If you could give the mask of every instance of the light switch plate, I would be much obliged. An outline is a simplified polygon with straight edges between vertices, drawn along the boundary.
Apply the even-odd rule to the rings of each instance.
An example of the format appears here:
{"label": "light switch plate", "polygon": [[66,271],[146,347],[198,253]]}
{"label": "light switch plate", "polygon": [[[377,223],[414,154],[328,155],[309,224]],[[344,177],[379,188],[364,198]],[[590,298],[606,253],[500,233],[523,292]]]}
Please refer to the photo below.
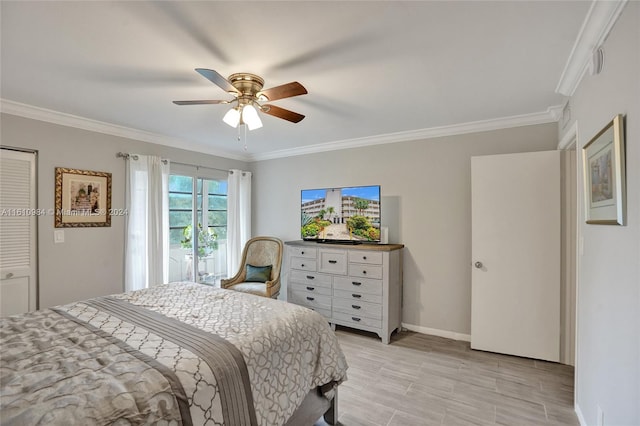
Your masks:
{"label": "light switch plate", "polygon": [[64,230],[55,230],[54,233],[54,243],[64,243],[65,239],[64,232]]}

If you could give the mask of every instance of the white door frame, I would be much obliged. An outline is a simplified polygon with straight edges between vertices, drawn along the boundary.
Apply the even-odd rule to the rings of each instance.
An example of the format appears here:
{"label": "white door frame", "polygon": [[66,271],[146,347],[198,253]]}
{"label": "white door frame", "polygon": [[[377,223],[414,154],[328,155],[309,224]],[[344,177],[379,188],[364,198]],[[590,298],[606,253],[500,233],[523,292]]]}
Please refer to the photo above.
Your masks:
{"label": "white door frame", "polygon": [[[37,218],[39,214],[37,192],[37,174],[38,152],[33,150],[3,146],[0,149],[7,155],[15,157],[16,153],[32,155],[28,160],[30,163],[30,182],[29,205],[28,209],[19,208],[21,214],[29,217],[30,238],[29,245],[29,267],[8,268],[0,272],[0,279],[9,281],[27,277],[28,281],[28,299],[27,301],[28,311],[34,311],[39,309],[38,260],[38,222]],[[5,212],[11,216],[11,212]],[[22,210],[29,210],[28,213]]]}
{"label": "white door frame", "polygon": [[563,160],[563,189],[564,193],[563,204],[563,270],[562,293],[563,299],[561,357],[561,362],[570,365],[575,365],[576,332],[576,293],[578,268],[577,245],[579,229],[577,225],[579,212],[578,207],[578,178],[577,163],[579,154],[576,148],[577,125],[573,125],[558,144],[558,150],[566,151]]}
{"label": "white door frame", "polygon": [[[567,248],[572,247],[575,254],[573,299],[571,300],[573,312],[574,327],[573,336],[567,335],[563,342],[572,345],[573,350],[565,354],[567,355],[573,354],[573,359],[564,359],[563,362],[574,366],[576,372],[580,361],[580,353],[576,350],[577,346],[580,325],[578,319],[578,304],[580,288],[580,267],[583,245],[583,238],[581,234],[580,220],[580,206],[579,191],[580,173],[577,166],[582,163],[582,153],[578,146],[578,121],[576,120],[573,124],[565,133],[558,145],[558,150],[568,150],[575,149],[576,153],[575,182],[575,186],[576,208],[574,218],[576,224],[575,229],[575,238],[574,242],[568,241]],[[578,381],[579,375],[575,373],[574,382],[574,406],[577,405],[579,389]]]}

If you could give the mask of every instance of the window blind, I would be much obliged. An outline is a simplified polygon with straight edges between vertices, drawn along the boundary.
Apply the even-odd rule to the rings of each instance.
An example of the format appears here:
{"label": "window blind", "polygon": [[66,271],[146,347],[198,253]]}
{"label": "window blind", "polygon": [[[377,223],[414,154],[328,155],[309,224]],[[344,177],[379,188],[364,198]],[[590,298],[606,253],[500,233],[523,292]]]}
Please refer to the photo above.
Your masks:
{"label": "window blind", "polygon": [[28,209],[33,209],[31,190],[31,161],[12,158],[2,155],[0,159],[0,270],[30,266],[31,222],[33,217]]}

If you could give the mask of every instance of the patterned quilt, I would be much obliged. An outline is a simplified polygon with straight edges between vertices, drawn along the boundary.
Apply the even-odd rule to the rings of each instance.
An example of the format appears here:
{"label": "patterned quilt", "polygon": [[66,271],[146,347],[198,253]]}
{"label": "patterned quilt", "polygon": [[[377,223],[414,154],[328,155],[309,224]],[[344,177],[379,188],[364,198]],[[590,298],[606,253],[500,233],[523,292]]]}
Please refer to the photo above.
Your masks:
{"label": "patterned quilt", "polygon": [[317,313],[295,305],[251,295],[192,283],[174,283],[134,292],[98,298],[0,320],[0,423],[4,425],[51,424],[114,424],[275,425],[284,425],[311,389],[329,383],[339,384],[346,379],[346,361],[335,336],[324,319]]}

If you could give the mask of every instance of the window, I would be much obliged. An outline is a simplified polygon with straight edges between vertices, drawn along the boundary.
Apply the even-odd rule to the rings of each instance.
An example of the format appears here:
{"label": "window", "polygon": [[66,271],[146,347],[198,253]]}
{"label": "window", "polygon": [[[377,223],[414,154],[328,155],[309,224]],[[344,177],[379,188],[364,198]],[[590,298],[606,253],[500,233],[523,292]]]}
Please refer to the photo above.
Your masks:
{"label": "window", "polygon": [[227,276],[226,269],[227,207],[227,176],[203,176],[201,169],[180,167],[175,172],[172,164],[172,173],[169,178],[169,207],[170,259],[169,269],[170,281],[180,281],[185,280],[217,285],[219,279]]}
{"label": "window", "polygon": [[[204,210],[208,213],[203,217],[202,224],[207,226],[210,230],[216,234],[218,239],[226,240],[227,236],[227,181],[198,179],[198,216],[202,218],[202,211]],[[208,194],[203,198],[202,194]]]}
{"label": "window", "polygon": [[169,207],[170,245],[172,249],[182,241],[184,229],[188,226],[193,224],[193,178],[188,176],[170,175],[169,180]]}

